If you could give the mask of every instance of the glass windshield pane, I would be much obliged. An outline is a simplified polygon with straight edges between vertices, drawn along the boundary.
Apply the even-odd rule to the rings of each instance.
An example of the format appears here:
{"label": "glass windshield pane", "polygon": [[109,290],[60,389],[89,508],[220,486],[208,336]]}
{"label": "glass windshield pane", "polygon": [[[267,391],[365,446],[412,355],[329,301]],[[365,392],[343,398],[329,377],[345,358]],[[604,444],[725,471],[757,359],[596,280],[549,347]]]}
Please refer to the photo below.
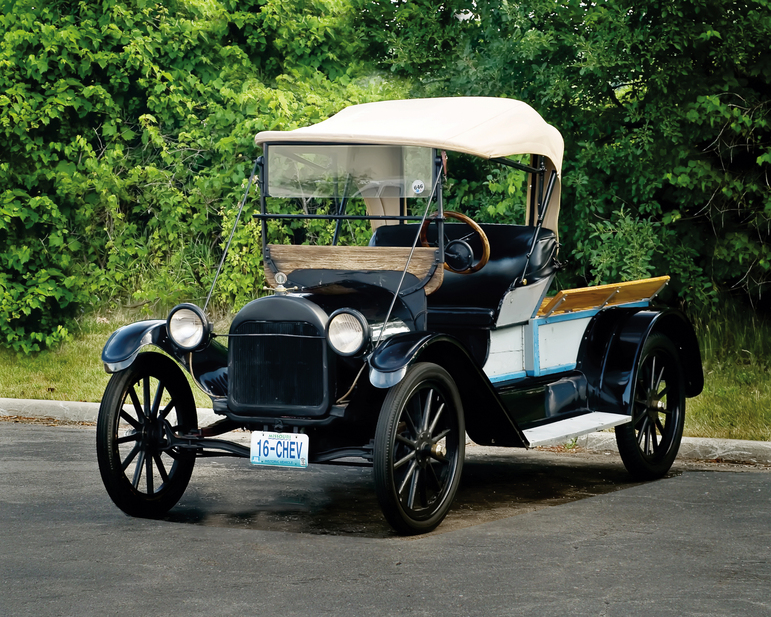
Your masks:
{"label": "glass windshield pane", "polygon": [[267,165],[268,193],[272,197],[307,198],[377,197],[386,194],[390,197],[427,198],[432,194],[432,164],[433,152],[431,148],[403,146],[319,145],[272,145],[268,147]]}

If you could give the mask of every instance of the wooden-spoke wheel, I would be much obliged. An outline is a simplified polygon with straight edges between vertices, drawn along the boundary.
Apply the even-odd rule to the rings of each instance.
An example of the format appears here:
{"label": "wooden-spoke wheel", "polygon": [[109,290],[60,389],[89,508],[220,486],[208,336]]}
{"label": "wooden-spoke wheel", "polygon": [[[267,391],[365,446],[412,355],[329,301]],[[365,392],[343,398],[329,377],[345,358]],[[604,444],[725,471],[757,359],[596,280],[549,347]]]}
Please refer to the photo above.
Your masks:
{"label": "wooden-spoke wheel", "polygon": [[403,380],[389,391],[382,406],[375,437],[373,476],[378,499],[386,519],[397,531],[407,534],[426,533],[439,525],[449,511],[458,488],[464,459],[465,429],[462,406],[456,386],[450,375],[440,366],[429,363],[418,363],[409,369]]}
{"label": "wooden-spoke wheel", "polygon": [[[466,215],[453,211],[444,211],[444,217],[455,219],[468,225],[473,231],[463,238],[448,242],[445,237],[445,252],[452,245],[460,245],[455,248],[465,247],[469,254],[470,259],[473,260],[473,251],[466,241],[475,234],[478,236],[482,245],[482,254],[476,263],[471,263],[466,267],[456,268],[451,262],[445,261],[444,268],[453,272],[460,274],[470,274],[478,271],[488,263],[490,256],[490,243],[483,229],[472,219]],[[433,222],[433,217],[424,221],[420,231],[420,237],[421,245],[425,247],[430,246],[427,232],[429,223]],[[446,258],[450,256],[447,253]]]}
{"label": "wooden-spoke wheel", "polygon": [[628,471],[637,479],[654,479],[666,474],[673,463],[679,448],[683,432],[685,412],[685,389],[684,378],[677,350],[669,339],[663,335],[654,333],[645,341],[635,379],[632,419],[630,423],[616,427],[616,438],[620,454]]}
{"label": "wooden-spoke wheel", "polygon": [[169,435],[186,433],[197,427],[196,410],[191,390],[180,368],[169,358],[157,353],[141,353],[130,367],[113,375],[106,390],[100,407],[97,426],[97,455],[101,477],[109,495],[116,505],[129,515],[143,517],[160,517],[179,501],[189,482],[195,462],[195,452],[172,447],[169,440]]}

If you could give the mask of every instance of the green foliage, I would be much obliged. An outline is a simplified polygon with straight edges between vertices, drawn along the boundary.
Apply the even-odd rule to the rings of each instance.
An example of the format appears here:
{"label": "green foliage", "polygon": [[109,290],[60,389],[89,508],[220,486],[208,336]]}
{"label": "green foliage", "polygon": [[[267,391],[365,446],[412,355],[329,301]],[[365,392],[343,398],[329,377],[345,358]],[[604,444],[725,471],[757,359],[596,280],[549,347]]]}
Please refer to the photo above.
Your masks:
{"label": "green foliage", "polygon": [[479,223],[524,224],[526,196],[526,174],[520,171],[474,160],[471,156],[450,155],[448,182],[442,187],[445,209],[459,211],[470,216]]}
{"label": "green foliage", "polygon": [[464,28],[464,20],[472,17],[473,3],[466,0],[451,0],[439,3],[428,0],[359,0],[362,18],[373,53],[379,53],[380,61],[394,73],[414,78],[420,86],[435,80],[435,68],[454,56],[457,45]]}
{"label": "green foliage", "polygon": [[[767,42],[771,37],[771,3],[767,0],[698,1],[667,0],[639,3],[623,0],[589,3],[579,0],[510,2],[499,0],[471,6],[475,17],[448,28],[456,40],[450,50],[423,67],[422,92],[431,95],[457,94],[506,96],[527,101],[564,134],[566,144],[560,236],[574,272],[588,280],[596,278],[592,256],[613,259],[593,226],[622,210],[645,226],[654,225],[660,237],[649,263],[675,264],[668,255],[674,247],[686,247],[679,256],[687,261],[675,274],[681,290],[694,289],[689,298],[703,300],[715,290],[740,290],[753,301],[767,298],[771,275],[771,193],[768,176],[771,165],[771,54]],[[616,271],[628,267],[618,252]],[[406,52],[396,45],[386,59]],[[400,44],[419,38],[401,35]],[[417,23],[412,34],[419,34],[425,26]],[[702,278],[712,279],[714,286],[704,286]]]}
{"label": "green foliage", "polygon": [[697,256],[693,248],[679,242],[673,229],[649,218],[635,218],[623,208],[613,213],[610,219],[590,224],[591,232],[588,238],[578,241],[575,257],[589,263],[593,277],[591,284],[605,284],[635,280],[668,274],[674,278],[677,291],[680,297],[696,306],[705,306],[714,298],[709,280],[695,264]]}
{"label": "green foliage", "polygon": [[[71,0],[7,2],[0,20],[0,343],[18,352],[32,352],[66,339],[77,307],[128,302],[157,313],[181,299],[202,299],[212,279],[254,157],[253,134],[265,129],[289,129],[318,122],[349,104],[387,98],[465,94],[517,97],[533,104],[566,139],[561,236],[573,278],[601,281],[645,273],[674,275],[673,286],[687,303],[711,303],[717,290],[741,290],[749,299],[767,302],[771,280],[770,99],[771,68],[769,0],[657,0],[642,5],[620,0],[588,4],[579,0],[475,3],[462,0],[433,4],[424,0],[220,0],[75,2]],[[525,191],[521,173],[451,161],[446,207],[463,210],[481,221],[521,222]],[[257,201],[251,196],[212,302],[221,309],[256,297],[263,286],[259,231],[249,215]],[[271,242],[332,236],[333,225],[318,221],[270,226]],[[355,224],[341,242],[365,243],[367,226]],[[388,82],[377,74],[377,66],[391,70]]]}
{"label": "green foliage", "polygon": [[[8,247],[0,256],[0,314],[3,318],[0,342],[18,351],[33,352],[67,339],[69,331],[56,319],[59,313],[71,314],[74,303],[79,297],[76,279],[65,271],[73,258],[68,241],[68,230],[56,225],[62,214],[51,200],[42,196],[31,197],[26,191],[6,189],[2,196],[0,227],[0,240]],[[23,207],[18,203],[22,200],[28,201],[29,207]]]}
{"label": "green foliage", "polygon": [[[0,343],[26,353],[66,339],[69,320],[78,306],[132,300],[153,313],[183,299],[200,299],[212,279],[223,243],[223,224],[228,225],[254,158],[253,135],[263,129],[289,129],[317,122],[347,105],[401,94],[398,81],[391,85],[372,75],[361,56],[356,17],[350,3],[333,0],[260,0],[245,4],[203,0],[169,3],[107,0],[100,3],[19,0],[0,16],[0,291]],[[247,225],[234,239],[234,252],[227,262],[215,302],[221,305],[258,294],[262,284],[260,251],[245,253],[246,242],[255,240],[255,226]]]}

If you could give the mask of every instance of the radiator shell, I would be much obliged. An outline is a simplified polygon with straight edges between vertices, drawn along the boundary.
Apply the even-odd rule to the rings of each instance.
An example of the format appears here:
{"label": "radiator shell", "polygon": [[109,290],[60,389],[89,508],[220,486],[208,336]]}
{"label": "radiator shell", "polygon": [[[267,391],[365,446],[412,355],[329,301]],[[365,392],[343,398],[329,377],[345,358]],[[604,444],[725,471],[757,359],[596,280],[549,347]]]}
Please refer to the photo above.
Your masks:
{"label": "radiator shell", "polygon": [[330,406],[331,377],[329,367],[329,348],[325,337],[326,313],[317,305],[299,296],[272,296],[253,301],[241,310],[231,325],[228,353],[228,408],[237,414],[265,417],[317,417],[325,414]]}

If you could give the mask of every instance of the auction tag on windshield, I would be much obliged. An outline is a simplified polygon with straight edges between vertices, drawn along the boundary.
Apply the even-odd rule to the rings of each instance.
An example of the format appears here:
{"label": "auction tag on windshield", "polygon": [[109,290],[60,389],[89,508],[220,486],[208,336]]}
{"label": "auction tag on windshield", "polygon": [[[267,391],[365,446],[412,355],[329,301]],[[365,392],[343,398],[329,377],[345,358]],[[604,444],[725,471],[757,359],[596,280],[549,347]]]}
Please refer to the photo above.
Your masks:
{"label": "auction tag on windshield", "polygon": [[253,431],[251,438],[250,460],[252,464],[276,466],[306,468],[308,463],[309,435],[300,433],[282,433],[262,431]]}

